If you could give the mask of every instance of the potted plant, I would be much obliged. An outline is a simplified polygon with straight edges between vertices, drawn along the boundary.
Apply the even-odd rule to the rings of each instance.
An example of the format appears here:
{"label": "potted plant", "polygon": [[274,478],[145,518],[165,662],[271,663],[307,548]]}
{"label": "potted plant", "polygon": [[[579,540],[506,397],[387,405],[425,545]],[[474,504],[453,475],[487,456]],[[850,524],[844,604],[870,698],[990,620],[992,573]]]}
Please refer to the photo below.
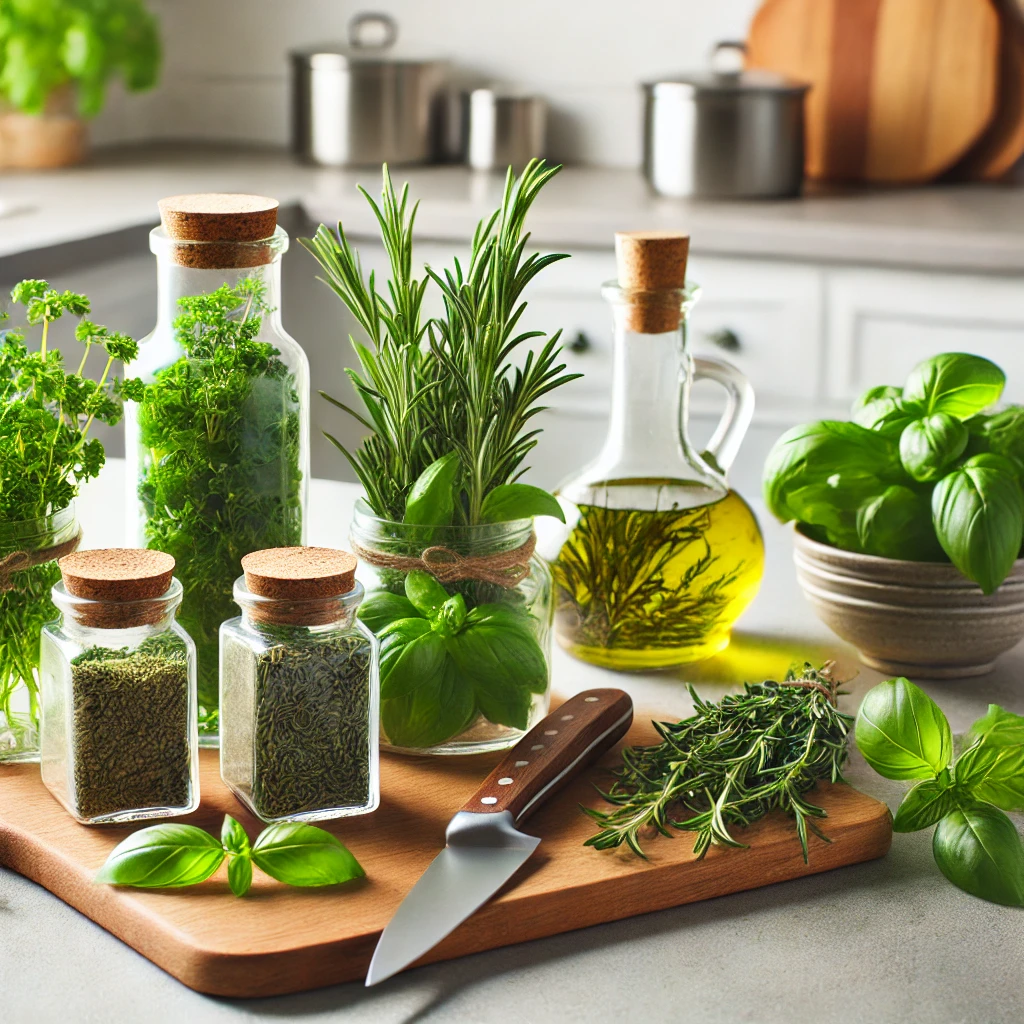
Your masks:
{"label": "potted plant", "polygon": [[97,115],[103,107],[108,81],[119,75],[129,91],[142,91],[156,84],[161,56],[157,22],[141,0],[0,0],[0,167],[25,168],[57,167],[80,162],[86,153],[86,119]]}
{"label": "potted plant", "polygon": [[[559,361],[558,336],[519,331],[523,290],[536,274],[563,255],[526,254],[525,218],[539,191],[558,169],[533,160],[518,180],[509,171],[501,208],[477,227],[468,264],[414,276],[412,258],[414,207],[409,205],[407,187],[396,195],[385,167],[382,204],[367,197],[380,224],[392,274],[386,288],[366,275],[340,224],[336,235],[323,226],[306,244],[325,272],[326,280],[355,317],[367,339],[353,342],[359,367],[347,370],[366,412],[327,398],[358,420],[369,434],[351,453],[335,440],[364,486],[365,496],[356,509],[351,538],[368,592],[359,614],[381,643],[381,727],[391,748],[433,753],[464,753],[509,747],[547,712],[552,588],[548,565],[534,553],[533,516],[563,514],[552,494],[519,481],[538,434],[530,422],[545,395],[573,378]],[[421,311],[428,286],[441,291],[445,315],[426,319]]]}
{"label": "potted plant", "polygon": [[914,369],[902,387],[872,387],[853,404],[852,421],[822,421],[791,428],[776,442],[766,462],[763,491],[769,508],[781,521],[795,521],[795,557],[799,581],[816,612],[838,635],[856,645],[864,663],[887,672],[936,678],[978,675],[990,670],[994,658],[1024,637],[1024,560],[1020,559],[1024,527],[1024,406],[986,412],[1002,395],[1006,376],[997,365],[975,354],[945,353],[924,361]]}
{"label": "potted plant", "polygon": [[[73,503],[81,484],[98,475],[105,461],[103,444],[88,434],[94,421],[115,425],[122,415],[122,396],[139,397],[140,381],[120,381],[109,373],[115,361],[130,362],[139,350],[131,338],[86,320],[90,306],[85,295],[53,290],[45,281],[25,280],[13,289],[12,300],[23,306],[26,324],[39,329],[39,351],[29,351],[23,330],[6,327],[7,313],[0,317],[0,629],[0,761],[38,760],[39,720],[39,660],[41,627],[57,615],[49,594],[61,575],[56,560],[76,549],[81,537]],[[64,367],[62,353],[47,344],[50,323],[66,315],[81,318],[74,335],[84,348],[78,369]],[[84,373],[91,351],[102,355],[102,370],[95,380]]]}

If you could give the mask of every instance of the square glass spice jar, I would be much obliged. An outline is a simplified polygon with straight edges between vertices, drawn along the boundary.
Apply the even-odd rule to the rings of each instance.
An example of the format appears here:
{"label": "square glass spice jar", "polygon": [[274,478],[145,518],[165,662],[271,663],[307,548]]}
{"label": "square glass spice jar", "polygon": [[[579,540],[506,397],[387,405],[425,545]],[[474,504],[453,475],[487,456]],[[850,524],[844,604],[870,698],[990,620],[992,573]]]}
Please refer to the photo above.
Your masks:
{"label": "square glass spice jar", "polygon": [[234,598],[243,614],[222,624],[220,632],[220,758],[222,779],[245,806],[267,823],[284,820],[314,821],[372,812],[379,804],[378,681],[379,646],[371,631],[355,618],[364,590],[355,580],[356,558],[346,551],[311,546],[260,550],[241,558],[244,574],[234,584]]}
{"label": "square glass spice jar", "polygon": [[174,575],[174,558],[162,552],[140,549],[81,550],[59,560],[62,579],[52,587],[52,597],[61,617],[42,629],[40,665],[41,732],[40,747],[42,780],[54,796],[79,821],[86,824],[115,823],[188,814],[199,806],[197,701],[195,644],[175,619],[183,588]]}

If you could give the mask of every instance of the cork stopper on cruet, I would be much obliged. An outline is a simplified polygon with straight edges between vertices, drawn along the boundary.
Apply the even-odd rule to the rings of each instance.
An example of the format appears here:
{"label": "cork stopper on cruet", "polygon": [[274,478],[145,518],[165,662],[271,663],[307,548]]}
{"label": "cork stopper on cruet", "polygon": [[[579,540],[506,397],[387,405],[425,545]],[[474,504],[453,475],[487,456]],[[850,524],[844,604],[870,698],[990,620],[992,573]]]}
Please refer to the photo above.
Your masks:
{"label": "cork stopper on cruet", "polygon": [[279,204],[274,198],[256,195],[229,193],[197,193],[166,197],[158,202],[163,227],[168,237],[175,242],[171,250],[171,258],[178,264],[195,269],[224,269],[253,267],[267,264],[273,259],[273,246],[265,243],[275,234]]}
{"label": "cork stopper on cruet", "polygon": [[689,236],[683,233],[667,231],[616,232],[615,243],[618,284],[627,294],[626,329],[635,333],[658,334],[676,330],[682,319],[680,292],[685,286],[689,243]]}

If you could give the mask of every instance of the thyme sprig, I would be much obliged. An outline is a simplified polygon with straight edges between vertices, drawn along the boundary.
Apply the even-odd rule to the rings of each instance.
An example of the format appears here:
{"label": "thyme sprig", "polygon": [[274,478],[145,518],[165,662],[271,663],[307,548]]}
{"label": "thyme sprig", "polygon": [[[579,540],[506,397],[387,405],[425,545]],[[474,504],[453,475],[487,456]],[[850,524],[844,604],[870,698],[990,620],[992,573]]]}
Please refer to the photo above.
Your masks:
{"label": "thyme sprig", "polygon": [[601,795],[616,807],[611,811],[583,808],[602,828],[585,844],[603,850],[624,844],[643,858],[642,837],[658,833],[671,838],[672,829],[697,833],[693,851],[700,859],[712,845],[746,848],[730,831],[730,827],[749,825],[776,808],[794,817],[805,863],[808,857],[807,831],[829,841],[814,821],[827,813],[803,797],[820,780],[841,781],[852,717],[838,710],[835,702],[839,692],[828,666],[818,670],[806,663],[800,670],[790,670],[784,680],[745,685],[743,693],[726,695],[718,704],[704,700],[689,686],[696,714],[677,723],[653,723],[664,742],[654,746],[627,748],[613,784]]}

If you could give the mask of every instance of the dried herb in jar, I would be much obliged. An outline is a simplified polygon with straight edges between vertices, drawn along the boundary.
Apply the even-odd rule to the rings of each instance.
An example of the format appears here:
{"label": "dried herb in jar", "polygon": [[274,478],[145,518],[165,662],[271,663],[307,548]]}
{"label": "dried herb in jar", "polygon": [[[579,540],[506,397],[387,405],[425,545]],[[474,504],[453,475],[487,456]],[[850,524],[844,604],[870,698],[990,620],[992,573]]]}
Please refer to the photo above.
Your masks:
{"label": "dried herb in jar", "polygon": [[190,799],[190,756],[188,718],[189,685],[185,646],[158,640],[144,643],[134,650],[92,647],[71,661],[74,732],[73,747],[73,772],[79,813],[86,818],[97,818],[130,809],[158,807],[187,807]]}

